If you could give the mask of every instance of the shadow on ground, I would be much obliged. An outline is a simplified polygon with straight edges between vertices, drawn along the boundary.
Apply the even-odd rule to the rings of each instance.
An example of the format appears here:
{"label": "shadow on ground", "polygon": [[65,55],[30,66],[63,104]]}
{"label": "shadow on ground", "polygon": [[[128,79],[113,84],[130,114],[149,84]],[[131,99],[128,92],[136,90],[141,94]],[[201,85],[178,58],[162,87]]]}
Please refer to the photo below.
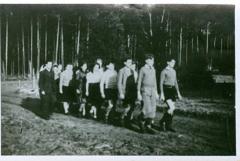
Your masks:
{"label": "shadow on ground", "polygon": [[41,102],[39,98],[32,98],[26,97],[28,98],[23,99],[21,103],[21,107],[22,107],[32,112],[36,115],[42,118],[43,118],[41,106]]}

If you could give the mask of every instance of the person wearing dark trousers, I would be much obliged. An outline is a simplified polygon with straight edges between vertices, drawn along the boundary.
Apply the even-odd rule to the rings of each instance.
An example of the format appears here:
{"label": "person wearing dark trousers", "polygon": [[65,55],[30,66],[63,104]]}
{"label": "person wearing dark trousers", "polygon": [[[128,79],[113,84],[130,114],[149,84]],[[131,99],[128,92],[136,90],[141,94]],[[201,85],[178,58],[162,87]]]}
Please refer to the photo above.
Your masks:
{"label": "person wearing dark trousers", "polygon": [[149,54],[148,54],[146,55],[145,56],[145,63],[146,63],[140,70],[139,75],[137,88],[138,94],[138,99],[143,101],[143,107],[142,112],[139,117],[139,120],[140,132],[144,133],[146,130],[146,132],[151,134],[155,134],[155,130],[152,129],[152,124],[154,117],[155,119],[156,111],[156,101],[158,97],[157,87],[156,78],[156,73],[154,67],[153,68],[154,63],[154,59],[153,55]]}
{"label": "person wearing dark trousers", "polygon": [[58,65],[56,64],[54,64],[52,68],[54,75],[55,88],[56,92],[56,103],[54,109],[51,110],[56,111],[54,110],[58,111],[60,106],[59,104],[60,98],[59,88],[60,76],[61,70],[58,69]]}
{"label": "person wearing dark trousers", "polygon": [[[118,76],[117,87],[118,85],[119,100],[123,103],[121,103],[122,105],[121,110],[119,108],[118,110],[121,111],[120,117],[120,124],[121,126],[125,126],[125,119],[130,109],[130,104],[128,99],[129,93],[130,92],[128,88],[130,86],[126,84],[128,83],[129,85],[129,81],[127,82],[129,76],[131,76],[131,72],[132,60],[131,58],[125,58],[124,63],[125,66],[119,70]],[[127,94],[127,97],[126,95]]]}
{"label": "person wearing dark trousers", "polygon": [[91,107],[89,111],[90,116],[91,116],[95,119],[97,119],[98,113],[99,108],[101,105],[102,100],[100,90],[100,83],[102,75],[102,72],[100,70],[100,65],[97,63],[95,63],[92,69],[92,71],[87,74],[86,79],[86,89],[87,103],[90,104]]}
{"label": "person wearing dark trousers", "polygon": [[174,115],[175,106],[176,94],[181,101],[182,97],[180,93],[178,85],[176,72],[174,68],[175,64],[176,63],[174,59],[170,59],[167,61],[167,65],[166,68],[162,70],[160,77],[160,86],[161,92],[160,99],[166,102],[168,109],[163,115],[159,123],[160,127],[160,130],[164,130],[174,132],[176,131],[172,128],[173,113]]}
{"label": "person wearing dark trousers", "polygon": [[87,62],[82,62],[79,70],[77,70],[75,74],[76,74],[75,87],[75,92],[77,99],[77,103],[78,101],[79,108],[78,110],[80,114],[84,117],[86,114],[86,107],[85,109],[86,105],[86,76],[88,72],[87,67]]}
{"label": "person wearing dark trousers", "polygon": [[63,102],[64,112],[64,113],[68,115],[69,113],[69,109],[70,105],[73,101],[73,92],[71,84],[73,76],[73,66],[71,64],[67,64],[65,69],[60,75],[59,92],[61,95],[61,102]]}
{"label": "person wearing dark trousers", "polygon": [[51,71],[52,66],[52,62],[50,61],[48,61],[44,69],[40,72],[39,81],[39,89],[41,102],[42,114],[43,118],[48,119],[50,118],[50,114],[51,115],[53,110],[52,109],[55,103],[56,99],[56,87],[54,79],[54,74],[52,70]]}
{"label": "person wearing dark trousers", "polygon": [[137,85],[138,73],[136,67],[136,63],[137,62],[133,61],[131,66],[130,67],[131,71],[131,75],[127,78],[126,89],[125,99],[124,106],[130,105],[129,113],[128,111],[126,118],[127,124],[130,128],[131,127],[131,123],[133,119],[133,111],[134,111],[137,98]]}

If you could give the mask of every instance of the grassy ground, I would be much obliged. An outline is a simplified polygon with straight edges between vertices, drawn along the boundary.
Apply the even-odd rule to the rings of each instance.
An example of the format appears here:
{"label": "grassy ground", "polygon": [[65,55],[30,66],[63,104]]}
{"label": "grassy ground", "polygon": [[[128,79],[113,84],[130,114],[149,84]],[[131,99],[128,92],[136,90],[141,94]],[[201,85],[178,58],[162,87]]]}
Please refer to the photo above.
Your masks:
{"label": "grassy ground", "polygon": [[[133,130],[106,124],[93,120],[68,116],[58,113],[54,113],[50,120],[45,120],[38,116],[39,108],[39,99],[36,95],[31,95],[15,92],[19,84],[15,82],[2,82],[2,100],[1,104],[2,115],[1,119],[2,123],[2,155],[235,155],[235,140],[234,107],[233,102],[228,100],[201,98],[193,98],[187,97],[182,101],[177,103],[176,115],[174,118],[174,123],[177,133],[163,132],[159,132],[155,135],[141,134]],[[164,105],[160,103],[157,112],[156,122],[160,119]],[[25,88],[29,88],[29,81],[20,85]]]}

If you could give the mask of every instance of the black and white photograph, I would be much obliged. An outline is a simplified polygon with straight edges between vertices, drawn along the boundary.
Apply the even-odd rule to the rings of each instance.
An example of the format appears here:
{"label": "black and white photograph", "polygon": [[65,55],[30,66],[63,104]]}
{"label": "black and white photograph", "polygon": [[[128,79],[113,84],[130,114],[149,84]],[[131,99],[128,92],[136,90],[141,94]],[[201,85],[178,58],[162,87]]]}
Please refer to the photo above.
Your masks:
{"label": "black and white photograph", "polygon": [[127,4],[0,4],[0,42],[1,64],[1,156],[63,156],[201,156],[236,156],[236,118],[235,57],[235,5],[225,4]]}

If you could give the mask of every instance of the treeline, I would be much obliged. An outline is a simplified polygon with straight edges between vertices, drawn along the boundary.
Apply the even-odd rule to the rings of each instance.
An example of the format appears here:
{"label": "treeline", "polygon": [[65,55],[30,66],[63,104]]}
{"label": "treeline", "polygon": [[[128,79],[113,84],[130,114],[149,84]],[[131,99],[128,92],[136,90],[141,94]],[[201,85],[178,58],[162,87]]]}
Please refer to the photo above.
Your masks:
{"label": "treeline", "polygon": [[48,58],[59,64],[65,65],[70,62],[76,65],[83,59],[93,63],[96,57],[100,57],[104,60],[112,59],[116,62],[118,67],[122,65],[122,58],[130,55],[135,60],[139,61],[139,65],[142,65],[143,55],[147,52],[152,52],[155,56],[157,68],[162,69],[168,56],[177,59],[177,68],[180,74],[188,73],[195,74],[199,72],[216,69],[223,74],[234,74],[234,50],[235,46],[234,29],[234,6],[180,5],[1,5],[0,28],[0,44],[2,77],[5,79],[11,75],[23,78],[27,77],[32,78],[33,75],[39,72],[40,67]]}

